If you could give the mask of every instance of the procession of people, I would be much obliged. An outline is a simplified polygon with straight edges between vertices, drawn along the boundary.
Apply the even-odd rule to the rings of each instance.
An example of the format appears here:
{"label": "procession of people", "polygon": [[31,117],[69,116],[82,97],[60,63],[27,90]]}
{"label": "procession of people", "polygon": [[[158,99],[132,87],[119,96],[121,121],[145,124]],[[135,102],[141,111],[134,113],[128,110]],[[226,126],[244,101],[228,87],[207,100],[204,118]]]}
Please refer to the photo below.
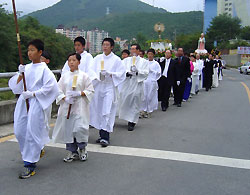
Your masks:
{"label": "procession of people", "polygon": [[[200,53],[193,53],[186,55],[181,47],[176,50],[166,50],[163,58],[155,58],[156,51],[150,47],[146,52],[142,50],[139,44],[132,44],[129,50],[122,51],[122,59],[112,52],[116,42],[111,38],[105,38],[102,42],[102,53],[93,58],[85,49],[86,40],[82,37],[77,37],[74,41],[75,52],[70,54],[62,70],[61,77],[57,84],[56,78],[45,63],[49,63],[49,55],[44,49],[44,43],[37,39],[30,42],[28,48],[28,55],[31,63],[27,65],[19,65],[19,73],[10,79],[9,85],[15,95],[20,93],[14,115],[14,131],[19,144],[25,170],[19,174],[19,179],[25,179],[35,175],[36,164],[44,154],[44,147],[50,140],[48,131],[52,104],[55,100],[59,108],[56,123],[52,135],[52,142],[65,144],[68,155],[61,159],[65,162],[71,162],[75,160],[86,161],[88,157],[87,147],[89,136],[89,128],[93,127],[99,131],[99,136],[95,142],[103,147],[110,146],[111,136],[117,118],[127,121],[127,131],[134,131],[139,121],[145,118],[150,120],[154,111],[160,108],[165,113],[170,105],[170,98],[173,97],[173,105],[181,108],[183,103],[199,93],[203,87],[207,91],[218,87],[222,79],[222,64],[218,56],[209,54],[207,58],[201,59]],[[204,35],[199,41],[199,51],[204,50]],[[23,87],[24,73],[27,84],[27,91]],[[26,109],[27,102],[30,106]]]}

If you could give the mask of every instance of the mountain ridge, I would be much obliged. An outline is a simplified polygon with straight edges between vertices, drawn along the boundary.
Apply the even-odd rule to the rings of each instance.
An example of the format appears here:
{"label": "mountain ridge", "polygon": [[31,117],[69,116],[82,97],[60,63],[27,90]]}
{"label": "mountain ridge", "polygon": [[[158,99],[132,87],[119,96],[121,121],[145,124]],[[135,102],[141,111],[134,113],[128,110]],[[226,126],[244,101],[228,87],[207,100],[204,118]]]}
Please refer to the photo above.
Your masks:
{"label": "mountain ridge", "polygon": [[[107,31],[113,37],[117,36],[126,39],[132,39],[140,32],[144,34],[150,39],[157,38],[157,33],[155,33],[153,28],[154,24],[160,22],[164,24],[166,28],[165,32],[162,34],[164,38],[173,39],[175,38],[173,33],[176,29],[177,34],[187,34],[191,33],[202,32],[203,16],[203,12],[187,12],[175,13],[167,12],[166,10],[154,7],[138,0],[83,0],[61,0],[61,1],[48,8],[31,13],[23,17],[31,16],[37,19],[41,24],[55,28],[61,24],[68,28],[76,26],[85,30],[92,30],[96,28]],[[107,7],[110,11],[110,14],[106,15]]]}

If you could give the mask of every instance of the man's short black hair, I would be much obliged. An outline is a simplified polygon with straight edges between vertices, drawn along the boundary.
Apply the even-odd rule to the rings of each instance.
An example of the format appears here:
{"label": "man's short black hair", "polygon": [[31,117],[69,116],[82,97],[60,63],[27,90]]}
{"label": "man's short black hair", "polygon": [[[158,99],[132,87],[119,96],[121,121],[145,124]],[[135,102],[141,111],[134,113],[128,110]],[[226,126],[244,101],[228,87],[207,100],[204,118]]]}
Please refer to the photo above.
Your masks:
{"label": "man's short black hair", "polygon": [[152,53],[155,55],[155,50],[151,48],[151,49],[148,50],[147,53],[151,52]]}
{"label": "man's short black hair", "polygon": [[140,50],[141,52],[141,48],[139,44],[132,44],[131,47],[134,46],[136,46],[136,50]]}
{"label": "man's short black hair", "polygon": [[50,60],[51,60],[51,56],[49,52],[47,51],[43,51],[42,56],[47,59]]}
{"label": "man's short black hair", "polygon": [[104,42],[109,42],[112,48],[113,46],[114,48],[115,43],[113,39],[111,38],[105,38],[104,40],[103,38],[102,44],[102,46]]}
{"label": "man's short black hair", "polygon": [[32,45],[32,46],[36,47],[38,51],[44,51],[44,42],[39,39],[35,39],[31,41],[28,43],[28,46]]}
{"label": "man's short black hair", "polygon": [[141,51],[143,55],[145,55],[145,51],[144,50],[140,50],[140,53]]}
{"label": "man's short black hair", "polygon": [[76,56],[76,58],[80,63],[81,57],[81,55],[77,53],[71,53],[69,54],[67,59],[68,59],[72,56]]}
{"label": "man's short black hair", "polygon": [[196,56],[192,54],[189,56],[192,57],[195,59],[196,59]]}
{"label": "man's short black hair", "polygon": [[126,49],[122,51],[122,54],[125,53],[129,55],[130,55],[130,51]]}
{"label": "man's short black hair", "polygon": [[80,36],[74,39],[74,44],[75,42],[79,42],[83,45],[81,46],[84,46],[86,45],[86,41],[84,37]]}

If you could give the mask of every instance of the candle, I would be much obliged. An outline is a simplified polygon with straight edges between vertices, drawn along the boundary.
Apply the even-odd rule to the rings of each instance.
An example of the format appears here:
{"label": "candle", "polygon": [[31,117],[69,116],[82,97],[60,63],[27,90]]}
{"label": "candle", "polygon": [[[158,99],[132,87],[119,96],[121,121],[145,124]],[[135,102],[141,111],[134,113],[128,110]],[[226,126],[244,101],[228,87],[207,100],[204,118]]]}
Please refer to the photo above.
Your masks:
{"label": "candle", "polygon": [[133,67],[135,64],[136,60],[136,56],[133,56],[132,61],[133,59]]}
{"label": "candle", "polygon": [[77,82],[77,80],[78,76],[76,75],[74,75],[73,79],[72,88],[76,88]]}
{"label": "candle", "polygon": [[101,60],[101,70],[104,70],[104,60]]}

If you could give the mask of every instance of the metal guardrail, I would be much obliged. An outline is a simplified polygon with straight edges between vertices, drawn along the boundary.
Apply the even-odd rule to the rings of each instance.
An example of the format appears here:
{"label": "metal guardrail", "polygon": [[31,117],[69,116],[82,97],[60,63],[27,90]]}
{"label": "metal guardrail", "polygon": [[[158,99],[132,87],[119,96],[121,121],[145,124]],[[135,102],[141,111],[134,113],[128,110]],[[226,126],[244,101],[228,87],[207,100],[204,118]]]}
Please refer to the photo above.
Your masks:
{"label": "metal guardrail", "polygon": [[[0,73],[0,78],[9,78],[17,74],[17,72],[8,72],[4,73]],[[12,90],[8,87],[2,87],[4,88],[0,88],[0,92],[5,92],[10,91]],[[52,70],[52,72],[56,75],[61,75],[61,70]]]}

